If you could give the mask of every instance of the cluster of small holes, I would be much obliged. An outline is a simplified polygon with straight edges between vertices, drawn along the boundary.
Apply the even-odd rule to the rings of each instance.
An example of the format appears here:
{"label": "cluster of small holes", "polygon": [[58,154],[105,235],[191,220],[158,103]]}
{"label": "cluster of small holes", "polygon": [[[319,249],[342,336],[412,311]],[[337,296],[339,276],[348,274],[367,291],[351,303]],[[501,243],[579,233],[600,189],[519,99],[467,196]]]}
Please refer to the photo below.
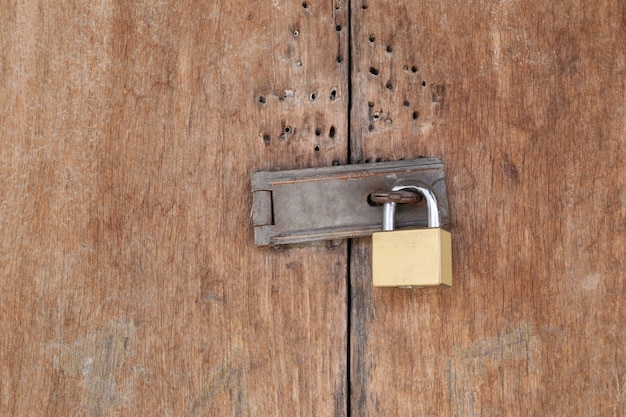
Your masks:
{"label": "cluster of small holes", "polygon": [[[283,127],[283,129],[279,136],[280,140],[284,140],[286,136],[295,134],[295,129],[288,125]],[[330,90],[329,100],[336,101],[338,98],[338,92],[336,86]],[[267,98],[263,95],[259,95],[255,98],[258,104],[264,106],[267,104]],[[271,135],[263,132],[262,137],[263,142],[267,145],[271,142]],[[336,130],[335,126],[331,126],[328,133],[329,139],[334,139],[336,135]],[[301,4],[303,10],[309,12],[311,9],[311,5],[309,1],[303,1]],[[314,91],[309,94],[310,101],[315,101],[319,98],[318,92]],[[293,97],[293,95],[280,95],[277,97],[280,102],[284,102],[285,99]],[[298,37],[302,34],[297,27],[291,31],[294,37]],[[322,133],[322,129],[318,127],[314,131],[316,137],[321,137]],[[340,53],[335,59],[338,64],[342,63],[344,59]],[[334,27],[336,32],[340,32],[344,29],[342,25],[338,24]],[[314,149],[315,153],[320,151],[320,145],[315,145]],[[302,67],[302,62],[297,60],[296,64],[298,67]],[[341,10],[341,5],[335,5],[335,10]],[[333,164],[339,165],[339,161],[333,161]],[[363,9],[368,8],[364,4]]]}

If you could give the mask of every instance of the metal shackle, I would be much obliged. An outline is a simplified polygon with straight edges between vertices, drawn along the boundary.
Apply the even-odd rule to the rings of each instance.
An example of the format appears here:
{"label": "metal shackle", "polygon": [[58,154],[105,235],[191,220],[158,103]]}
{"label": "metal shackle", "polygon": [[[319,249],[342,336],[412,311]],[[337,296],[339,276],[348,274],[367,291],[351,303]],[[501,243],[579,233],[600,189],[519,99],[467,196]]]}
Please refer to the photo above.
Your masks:
{"label": "metal shackle", "polygon": [[[425,187],[412,185],[405,185],[403,186],[397,186],[392,189],[392,191],[411,190],[418,192],[425,198],[428,214],[428,228],[440,228],[440,221],[437,200],[434,192],[430,189]],[[389,231],[394,230],[395,224],[395,214],[396,202],[384,203],[383,210],[383,231]]]}

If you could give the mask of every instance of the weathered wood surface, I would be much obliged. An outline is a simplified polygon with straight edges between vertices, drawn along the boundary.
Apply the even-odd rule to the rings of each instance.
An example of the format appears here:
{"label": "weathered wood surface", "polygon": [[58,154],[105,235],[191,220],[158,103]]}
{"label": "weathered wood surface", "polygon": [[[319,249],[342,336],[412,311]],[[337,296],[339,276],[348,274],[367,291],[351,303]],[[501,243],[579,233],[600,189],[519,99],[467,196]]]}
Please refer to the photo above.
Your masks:
{"label": "weathered wood surface", "polygon": [[409,159],[420,155],[438,157],[445,162],[452,222],[454,285],[452,289],[395,290],[371,288],[369,238],[356,241],[352,249],[351,374],[353,416],[625,416],[626,372],[625,252],[626,244],[626,118],[624,113],[626,72],[624,2],[467,1],[358,1],[352,2],[353,73],[352,154],[355,161]]}
{"label": "weathered wood surface", "polygon": [[3,2],[0,8],[0,366],[0,414],[16,416],[247,416],[338,416],[346,411],[346,247],[294,249],[281,253],[255,248],[250,223],[250,174],[256,170],[300,168],[347,162],[347,7],[340,1],[309,2],[187,1],[105,2]]}

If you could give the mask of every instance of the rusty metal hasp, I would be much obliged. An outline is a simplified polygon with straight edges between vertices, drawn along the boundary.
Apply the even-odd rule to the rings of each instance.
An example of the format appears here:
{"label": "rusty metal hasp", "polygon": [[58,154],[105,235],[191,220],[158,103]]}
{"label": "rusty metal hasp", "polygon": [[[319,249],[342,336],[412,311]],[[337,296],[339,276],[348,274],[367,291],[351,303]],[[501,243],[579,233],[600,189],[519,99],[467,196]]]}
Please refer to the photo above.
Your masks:
{"label": "rusty metal hasp", "polygon": [[256,246],[302,243],[323,240],[333,240],[370,235],[374,232],[382,229],[382,202],[402,199],[406,202],[418,202],[410,209],[399,209],[395,215],[397,227],[426,226],[428,222],[428,211],[422,199],[394,193],[385,193],[398,186],[421,184],[431,189],[437,198],[441,223],[445,225],[449,222],[443,163],[434,157],[411,160],[269,172],[265,171],[252,174],[252,190],[253,196],[252,219]]}

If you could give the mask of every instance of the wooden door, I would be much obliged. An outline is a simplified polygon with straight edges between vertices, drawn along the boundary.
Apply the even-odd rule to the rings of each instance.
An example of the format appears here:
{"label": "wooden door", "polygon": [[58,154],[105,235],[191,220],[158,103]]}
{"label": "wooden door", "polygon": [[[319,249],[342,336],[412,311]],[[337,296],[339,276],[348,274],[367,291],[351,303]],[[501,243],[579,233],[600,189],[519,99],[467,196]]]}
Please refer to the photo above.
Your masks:
{"label": "wooden door", "polygon": [[[0,14],[0,414],[20,416],[218,416],[483,416],[524,415],[625,416],[625,407],[624,246],[626,226],[625,121],[625,8],[619,1],[552,3],[527,0],[455,2],[435,1],[335,0],[329,1],[79,2],[1,2]],[[455,280],[453,289],[400,290],[371,288],[370,239],[278,251],[254,247],[250,222],[249,175],[256,170],[299,168],[419,157],[438,156],[445,162],[452,223]]]}
{"label": "wooden door", "polygon": [[347,163],[348,46],[347,7],[340,1],[291,2],[211,1],[104,1],[1,2],[0,10],[0,122],[2,137],[0,168],[0,414],[16,416],[333,416],[346,414],[346,386],[346,245],[277,251],[255,248],[250,223],[250,175],[254,170],[297,168]]}
{"label": "wooden door", "polygon": [[454,284],[452,289],[396,290],[370,288],[370,239],[357,240],[351,249],[351,408],[354,416],[626,416],[626,314],[624,307],[626,264],[626,118],[624,112],[626,88],[626,29],[624,1],[585,2],[501,1],[409,1],[359,0],[353,2],[352,155],[356,162],[410,158],[420,155],[438,156],[445,162],[452,223]]}

